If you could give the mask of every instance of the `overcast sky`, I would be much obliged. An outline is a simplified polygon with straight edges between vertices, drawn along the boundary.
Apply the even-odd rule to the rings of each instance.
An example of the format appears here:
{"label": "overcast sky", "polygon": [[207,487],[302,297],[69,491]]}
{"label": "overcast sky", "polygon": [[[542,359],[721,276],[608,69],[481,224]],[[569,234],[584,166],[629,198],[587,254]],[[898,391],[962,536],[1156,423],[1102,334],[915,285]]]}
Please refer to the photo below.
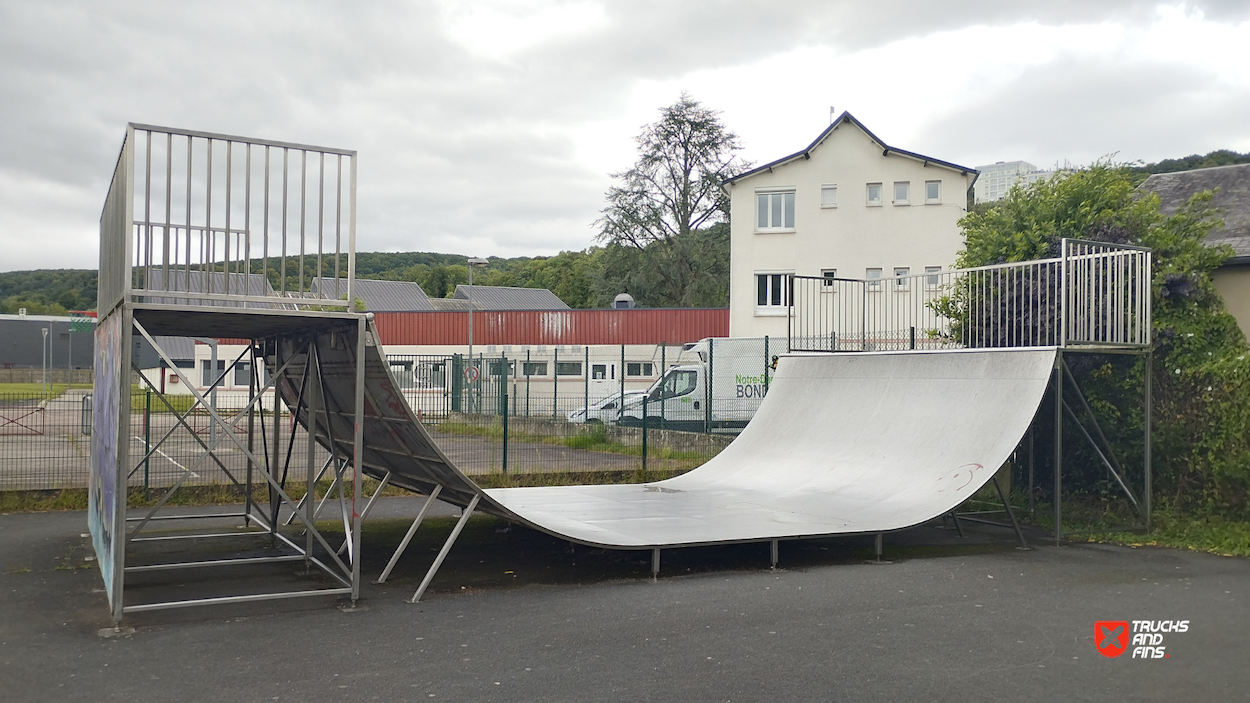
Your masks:
{"label": "overcast sky", "polygon": [[746,160],[765,162],[803,148],[828,124],[830,107],[850,111],[890,145],[970,166],[1019,158],[1044,167],[1065,161],[1080,164],[1115,152],[1120,160],[1155,160],[1224,148],[1250,150],[1250,2],[1214,0],[1176,4],[1111,0],[1010,3],[998,0],[751,2],[442,1],[416,2],[73,2],[0,0],[0,270],[97,267],[99,215],[127,121],[359,150],[359,251],[431,251],[486,256],[548,255],[591,245],[610,172],[629,167],[638,131],[684,91],[711,108],[741,137]]}

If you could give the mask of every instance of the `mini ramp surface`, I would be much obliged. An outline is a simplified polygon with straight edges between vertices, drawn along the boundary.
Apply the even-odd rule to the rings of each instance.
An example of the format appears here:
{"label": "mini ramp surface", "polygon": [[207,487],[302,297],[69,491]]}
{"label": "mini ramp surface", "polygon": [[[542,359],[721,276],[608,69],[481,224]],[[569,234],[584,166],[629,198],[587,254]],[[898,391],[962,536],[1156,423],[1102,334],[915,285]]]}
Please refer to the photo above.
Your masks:
{"label": "mini ramp surface", "polygon": [[[1054,348],[794,355],[783,357],[764,403],[742,434],[716,457],[682,476],[649,484],[482,489],[451,463],[412,413],[395,386],[379,347],[370,340],[366,348],[366,407],[364,469],[367,474],[427,494],[441,484],[440,499],[463,506],[480,494],[478,509],[583,544],[620,549],[641,549],[887,531],[918,525],[952,510],[987,483],[1021,439],[1040,404],[1055,362]],[[355,327],[311,337],[322,362],[324,398],[317,402],[318,435],[328,436],[341,452],[352,452]],[[310,338],[283,340],[277,367],[291,361],[278,386],[292,407],[299,396]],[[308,426],[306,410],[299,421]]]}

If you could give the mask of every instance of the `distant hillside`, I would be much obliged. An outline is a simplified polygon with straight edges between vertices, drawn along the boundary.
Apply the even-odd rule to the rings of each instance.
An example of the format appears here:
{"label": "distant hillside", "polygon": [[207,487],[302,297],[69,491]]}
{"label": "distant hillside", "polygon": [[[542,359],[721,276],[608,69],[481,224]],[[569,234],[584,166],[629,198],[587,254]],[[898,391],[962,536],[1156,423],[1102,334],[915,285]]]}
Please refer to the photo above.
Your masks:
{"label": "distant hillside", "polygon": [[97,272],[93,270],[71,269],[42,269],[29,271],[0,272],[0,313],[14,314],[24,307],[30,314],[63,314],[70,310],[93,310],[96,305]]}
{"label": "distant hillside", "polygon": [[[607,308],[618,293],[629,292],[642,307],[671,307],[677,303],[666,298],[656,274],[662,253],[656,245],[643,251],[613,246],[562,252],[552,257],[488,257],[489,265],[474,272],[474,284],[549,289],[572,308]],[[14,314],[24,306],[31,314],[63,314],[69,310],[96,308],[96,272],[92,270],[37,270],[31,271],[0,272],[0,313]],[[468,283],[467,256],[426,252],[358,252],[356,258],[357,278],[416,281],[432,297],[451,297],[457,285]],[[723,307],[728,305],[728,274],[729,252],[728,227],[719,226],[692,234],[672,245],[696,247],[701,270],[691,273],[697,277],[694,307]],[[299,271],[297,259],[287,258],[287,289],[298,287]],[[304,270],[305,283],[315,276],[315,259],[306,259]],[[270,271],[271,283],[278,287],[277,275]],[[333,266],[323,273],[333,275]],[[252,270],[259,272],[259,261]]]}
{"label": "distant hillside", "polygon": [[1146,175],[1184,171],[1200,168],[1250,163],[1250,152],[1244,154],[1229,150],[1216,150],[1204,155],[1195,154],[1177,159],[1167,159],[1135,168],[1134,170]]}

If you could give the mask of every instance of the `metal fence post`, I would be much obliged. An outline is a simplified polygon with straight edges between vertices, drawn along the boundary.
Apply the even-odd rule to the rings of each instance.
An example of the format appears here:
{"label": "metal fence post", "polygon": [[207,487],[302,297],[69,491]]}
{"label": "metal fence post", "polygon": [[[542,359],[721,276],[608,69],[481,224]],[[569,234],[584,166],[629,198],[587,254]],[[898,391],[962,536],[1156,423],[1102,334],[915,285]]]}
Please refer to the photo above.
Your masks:
{"label": "metal fence post", "polygon": [[705,402],[705,433],[710,434],[712,429],[712,412],[714,365],[714,353],[715,339],[709,339]]}
{"label": "metal fence post", "polygon": [[642,470],[645,474],[647,470],[648,446],[648,401],[645,395],[642,402],[642,439],[641,454]]}
{"label": "metal fence post", "polygon": [[619,381],[620,393],[618,405],[623,408],[625,388],[625,362],[625,344],[621,343],[621,359]]}
{"label": "metal fence post", "polygon": [[503,431],[502,448],[502,459],[501,472],[506,475],[507,471],[508,453],[509,425],[509,416],[507,404],[507,391],[506,386],[501,386],[502,406],[502,427]]}
{"label": "metal fence post", "polygon": [[145,452],[144,467],[144,497],[145,501],[149,499],[150,483],[150,460],[151,444],[150,440],[151,432],[151,389],[147,389],[145,396],[144,433]]}
{"label": "metal fence post", "polygon": [[[661,383],[667,369],[666,358],[667,343],[663,340],[661,343],[661,362],[660,375]],[[664,429],[666,425],[665,418],[665,404],[661,400],[660,424],[660,428]],[[662,396],[662,386],[660,393]]]}
{"label": "metal fence post", "polygon": [[[590,376],[589,371],[590,367],[589,350],[588,344],[584,349],[585,353],[585,364],[584,369],[587,371],[583,374],[584,378],[584,403],[583,407],[588,413],[589,405],[589,380]],[[584,415],[583,420],[587,420],[589,418]]]}
{"label": "metal fence post", "polygon": [[559,374],[558,369],[558,347],[554,349],[553,366],[553,401],[552,416],[553,420],[557,418],[558,398],[558,378]]}
{"label": "metal fence post", "polygon": [[769,387],[769,372],[770,368],[769,341],[769,336],[765,334],[764,341],[764,367],[763,382],[765,395],[767,394]]}
{"label": "metal fence post", "polygon": [[524,369],[526,380],[526,417],[530,417],[530,378],[531,374],[530,351],[527,347],[526,354],[526,364]]}

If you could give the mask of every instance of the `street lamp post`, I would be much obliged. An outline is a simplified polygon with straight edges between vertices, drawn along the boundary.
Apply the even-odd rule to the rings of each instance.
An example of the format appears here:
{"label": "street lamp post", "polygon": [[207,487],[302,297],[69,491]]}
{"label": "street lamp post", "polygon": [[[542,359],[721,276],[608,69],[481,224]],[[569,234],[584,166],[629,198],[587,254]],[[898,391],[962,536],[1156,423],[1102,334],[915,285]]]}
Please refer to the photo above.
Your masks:
{"label": "street lamp post", "polygon": [[[466,368],[466,373],[470,369],[474,369],[473,350],[473,304],[472,300],[473,280],[473,268],[486,267],[489,263],[486,259],[474,257],[467,260],[469,281],[468,286],[468,359],[469,364]],[[475,384],[480,377],[480,370],[478,370],[477,377],[470,381]],[[470,390],[470,400],[474,395]]]}
{"label": "street lamp post", "polygon": [[48,348],[48,339],[49,327],[42,327],[43,344],[42,357],[42,392],[46,395],[48,391],[47,384]]}

